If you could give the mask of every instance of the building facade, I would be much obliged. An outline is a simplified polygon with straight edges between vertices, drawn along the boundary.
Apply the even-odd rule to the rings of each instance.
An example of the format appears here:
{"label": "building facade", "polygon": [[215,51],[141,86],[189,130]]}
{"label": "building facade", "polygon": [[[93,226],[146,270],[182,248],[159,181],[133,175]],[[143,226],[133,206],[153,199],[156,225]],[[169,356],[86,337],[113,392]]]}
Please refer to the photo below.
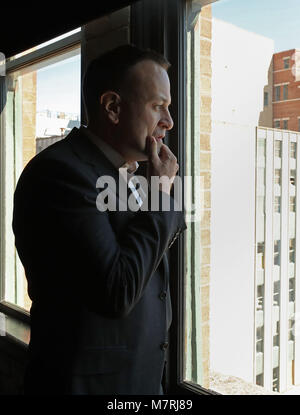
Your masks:
{"label": "building facade", "polygon": [[273,110],[273,127],[287,130],[300,131],[300,75],[299,71],[300,61],[300,49],[292,49],[273,54],[273,100],[272,104]]}
{"label": "building facade", "polygon": [[274,41],[217,19],[213,19],[212,54],[212,123],[211,146],[212,150],[211,229],[210,352],[210,368],[213,373],[239,378],[249,384],[262,386],[261,393],[286,393],[300,384],[300,345],[297,330],[300,302],[300,275],[297,267],[299,239],[300,234],[296,227],[300,203],[297,185],[300,179],[297,163],[299,159],[300,101],[299,52],[295,49],[274,54]]}

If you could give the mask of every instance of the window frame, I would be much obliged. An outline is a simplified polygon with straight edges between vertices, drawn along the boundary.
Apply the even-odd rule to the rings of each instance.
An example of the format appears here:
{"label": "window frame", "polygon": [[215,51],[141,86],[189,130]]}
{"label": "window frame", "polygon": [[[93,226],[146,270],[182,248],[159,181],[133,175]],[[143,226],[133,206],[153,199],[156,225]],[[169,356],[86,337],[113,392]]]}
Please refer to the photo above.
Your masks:
{"label": "window frame", "polygon": [[284,69],[289,69],[290,67],[290,57],[284,57],[283,60]]}
{"label": "window frame", "polygon": [[[164,33],[165,41],[165,54],[172,64],[170,71],[170,79],[172,87],[172,116],[174,120],[174,127],[169,133],[169,143],[171,150],[178,156],[179,173],[184,174],[185,170],[185,166],[186,144],[184,138],[186,135],[187,119],[187,87],[186,83],[187,77],[187,67],[186,63],[187,49],[187,23],[186,0],[176,0],[176,6],[174,0],[166,0],[164,5],[165,19],[165,29]],[[185,325],[185,255],[186,237],[184,231],[173,245],[170,254],[170,285],[173,310],[173,321],[170,331],[170,350],[168,351],[167,372],[167,393],[174,394],[197,395],[221,395],[218,392],[205,388],[200,385],[184,380],[184,347]],[[202,7],[215,2],[217,0],[203,0]],[[200,13],[200,6],[196,11]]]}
{"label": "window frame", "polygon": [[[172,115],[175,127],[168,133],[167,143],[178,158],[179,172],[185,172],[185,152],[186,148],[184,140],[179,138],[185,137],[186,131],[186,36],[186,6],[187,0],[142,0],[131,5],[131,42],[143,47],[151,47],[165,54],[172,64],[169,74],[172,87]],[[185,268],[184,257],[185,237],[184,232],[174,243],[169,255],[170,275],[170,284],[173,312],[173,321],[170,333],[170,347],[167,353],[167,362],[165,382],[166,392],[171,394],[192,395],[220,395],[219,393],[183,380],[184,314],[184,280]],[[78,32],[65,39],[60,40],[7,63],[7,71],[13,71],[51,57],[58,53],[62,53],[76,44],[81,43],[81,36],[82,32]],[[4,290],[3,292],[4,274],[1,268],[0,273],[0,310],[17,318],[29,322],[29,313],[14,304],[8,303],[3,300]],[[3,187],[3,172],[5,168],[1,167],[0,172],[0,191]],[[5,139],[1,133],[1,145],[0,150],[1,162],[4,155],[2,143]],[[81,123],[83,123],[86,116],[81,105]],[[206,4],[212,3],[217,0],[207,0]],[[3,127],[0,119],[0,133]],[[2,244],[0,254],[3,255]],[[81,61],[83,66],[84,55]],[[2,96],[0,89],[0,100]],[[1,216],[3,211],[1,206]]]}
{"label": "window frame", "polygon": [[264,91],[264,107],[268,106],[269,104],[269,95],[268,91]]}
{"label": "window frame", "polygon": [[[279,119],[274,119],[274,124],[273,128],[278,129],[282,128],[281,127],[281,120]],[[278,127],[276,123],[279,123],[279,125]]]}
{"label": "window frame", "polygon": [[[81,46],[82,34],[81,30],[66,37],[17,58],[11,60],[12,57],[8,57],[6,61],[6,75],[46,60],[52,57],[58,56],[70,51]],[[0,201],[0,287],[0,312],[20,320],[26,323],[30,323],[30,313],[26,310],[11,302],[5,300],[5,281],[4,240],[3,235],[5,227],[5,220],[4,216],[5,208],[5,197],[2,197]],[[5,119],[3,111],[6,101],[6,81],[5,77],[0,77],[0,100],[1,104],[0,119],[0,179],[0,193],[5,195],[6,188],[5,183],[6,162],[5,157],[5,148],[6,144],[5,129]],[[83,111],[81,103],[81,117]]]}
{"label": "window frame", "polygon": [[[171,86],[172,104],[170,109],[174,123],[174,128],[167,133],[166,142],[177,157],[179,168],[179,174],[184,174],[185,166],[186,145],[184,140],[187,122],[186,117],[187,70],[186,63],[187,40],[186,9],[187,0],[144,0],[143,2],[132,5],[132,25],[131,42],[139,46],[153,48],[165,55],[171,64],[169,75]],[[196,384],[183,380],[184,364],[185,298],[184,294],[185,258],[184,254],[185,246],[185,233],[183,232],[172,246],[169,253],[170,285],[173,313],[172,323],[169,335],[169,341],[170,345],[167,351],[167,363],[165,373],[164,386],[167,394],[195,395],[221,395],[217,392],[206,389]],[[203,5],[211,3],[217,0],[203,1]]]}
{"label": "window frame", "polygon": [[[276,103],[278,101],[280,101],[281,97],[281,85],[276,85],[275,88],[275,93],[274,95]],[[279,93],[277,92],[278,90],[279,92]]]}

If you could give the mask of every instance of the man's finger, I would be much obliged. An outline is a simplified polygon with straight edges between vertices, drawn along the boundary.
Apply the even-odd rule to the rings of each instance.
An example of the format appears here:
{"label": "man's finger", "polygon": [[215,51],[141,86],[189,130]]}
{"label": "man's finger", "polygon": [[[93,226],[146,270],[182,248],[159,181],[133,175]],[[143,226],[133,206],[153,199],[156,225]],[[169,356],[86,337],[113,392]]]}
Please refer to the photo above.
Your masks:
{"label": "man's finger", "polygon": [[148,139],[148,144],[149,142],[148,149],[149,159],[152,160],[154,160],[158,158],[157,148],[157,144],[156,140],[153,136],[149,136]]}
{"label": "man's finger", "polygon": [[177,160],[175,156],[172,152],[168,147],[167,145],[163,144],[162,144],[159,155],[161,160],[163,161],[168,159],[173,160]]}

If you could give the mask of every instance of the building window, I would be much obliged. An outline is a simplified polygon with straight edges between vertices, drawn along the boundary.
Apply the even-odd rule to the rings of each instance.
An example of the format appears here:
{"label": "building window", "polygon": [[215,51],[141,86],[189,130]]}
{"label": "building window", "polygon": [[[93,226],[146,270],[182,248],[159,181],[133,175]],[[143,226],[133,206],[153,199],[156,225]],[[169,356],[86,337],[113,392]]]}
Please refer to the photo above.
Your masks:
{"label": "building window", "polygon": [[290,58],[283,58],[284,65],[284,69],[288,69],[289,67]]}
{"label": "building window", "polygon": [[298,118],[298,130],[300,133],[300,118]]}
{"label": "building window", "polygon": [[287,100],[288,98],[288,84],[284,84],[286,85],[283,85],[283,100]]}
{"label": "building window", "polygon": [[276,213],[280,213],[281,211],[281,197],[279,196],[275,196],[274,203],[274,210]]}
{"label": "building window", "polygon": [[[249,33],[249,44],[253,53],[248,60],[248,50],[238,60],[230,48],[230,40],[240,35],[240,26],[222,21],[221,11],[213,22],[215,32],[211,40],[208,35],[207,22],[210,18],[210,11],[203,6],[197,24],[187,32],[187,110],[186,168],[185,175],[203,176],[205,193],[212,198],[207,198],[200,223],[194,222],[189,224],[185,238],[185,275],[184,330],[182,334],[182,346],[184,351],[183,374],[185,381],[225,394],[230,394],[233,388],[228,387],[228,376],[232,377],[237,391],[243,380],[262,394],[267,391],[285,392],[287,386],[283,381],[293,373],[289,363],[284,366],[281,357],[287,351],[288,301],[294,297],[287,292],[287,267],[290,274],[297,265],[297,253],[289,239],[294,239],[292,232],[295,227],[296,209],[294,196],[297,190],[295,176],[296,161],[289,143],[300,139],[300,134],[288,132],[280,128],[291,128],[287,114],[281,116],[274,110],[274,117],[265,121],[260,118],[263,97],[263,105],[288,98],[288,84],[281,90],[284,80],[276,79],[273,91],[263,89],[271,58],[266,59],[261,67],[261,83],[255,99],[248,99],[245,107],[243,97],[251,97],[254,82],[241,92],[237,82],[238,74],[243,74],[239,80],[240,86],[244,77],[243,68],[247,67],[249,78],[253,72],[257,73],[258,58],[253,61],[253,56],[261,47],[261,57],[268,45],[262,46],[263,38],[255,39]],[[249,144],[256,140],[256,148],[251,155],[246,155],[243,146],[232,155],[240,137],[246,135],[238,123],[250,122],[249,111],[251,105],[261,123],[253,138],[249,127]],[[234,175],[235,171],[243,172],[244,182],[255,184],[256,198],[246,192],[247,185]],[[187,195],[196,198],[201,189],[195,185],[186,188]],[[221,0],[212,4],[212,17],[217,9],[230,4]],[[224,204],[224,183],[230,183],[231,189],[226,192],[226,208]],[[212,51],[211,60],[203,54],[204,47]],[[249,164],[256,169],[255,179],[249,172]],[[241,274],[245,275],[243,287],[239,291]],[[248,217],[252,208],[253,215],[249,224]],[[270,46],[269,57],[273,57],[274,51]],[[213,145],[207,146],[208,134]],[[241,385],[241,394],[248,394]],[[211,82],[203,83],[211,76]],[[282,59],[277,66],[282,68]],[[275,104],[276,111],[281,104]],[[235,295],[231,287],[236,287]],[[244,237],[248,231],[248,240]]]}
{"label": "building window", "polygon": [[281,169],[275,169],[274,176],[274,184],[279,184],[280,186],[281,182]]}
{"label": "building window", "polygon": [[297,145],[297,143],[295,142],[291,142],[290,145],[290,157],[294,159],[296,159]]}
{"label": "building window", "polygon": [[274,143],[275,148],[274,149],[275,153],[275,157],[281,158],[282,152],[282,141],[280,140],[275,140],[275,145]]}
{"label": "building window", "polygon": [[296,184],[296,170],[292,169],[290,171],[290,181],[291,185],[295,186]]}
{"label": "building window", "polygon": [[292,212],[296,212],[296,200],[295,196],[291,196],[293,197],[290,197],[290,211]]}
{"label": "building window", "polygon": [[274,128],[280,129],[280,120],[275,120],[274,123]]}
{"label": "building window", "polygon": [[[32,53],[25,54],[27,59],[26,66],[18,70],[18,59],[11,59],[5,80],[6,96],[6,105],[4,111],[4,134],[2,138],[5,150],[5,165],[3,177],[5,181],[5,203],[0,207],[4,212],[4,222],[1,228],[1,236],[4,242],[1,252],[1,261],[2,265],[1,274],[5,288],[2,297],[6,302],[20,307],[28,311],[32,305],[27,293],[27,283],[23,266],[18,256],[15,246],[14,235],[12,230],[13,194],[20,175],[27,163],[38,153],[51,144],[62,139],[76,126],[80,127],[80,87],[81,56],[80,41],[80,32],[73,33],[70,42],[78,38],[78,43],[73,43],[62,52],[58,46],[68,42],[67,37],[51,45],[34,51],[34,59],[40,50],[43,57],[36,60],[30,60]],[[47,57],[47,51],[52,52]]]}
{"label": "building window", "polygon": [[275,89],[275,101],[279,101],[280,99],[281,92],[280,94],[281,87],[280,86],[276,86]]}

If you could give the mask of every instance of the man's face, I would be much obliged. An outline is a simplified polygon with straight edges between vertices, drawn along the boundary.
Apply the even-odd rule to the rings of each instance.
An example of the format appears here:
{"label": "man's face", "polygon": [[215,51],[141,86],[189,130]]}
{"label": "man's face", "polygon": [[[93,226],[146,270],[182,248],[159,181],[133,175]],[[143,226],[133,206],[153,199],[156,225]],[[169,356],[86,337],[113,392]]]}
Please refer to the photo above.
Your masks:
{"label": "man's face", "polygon": [[168,108],[171,102],[169,77],[165,69],[151,60],[145,60],[137,64],[130,70],[121,94],[121,108],[118,127],[119,131],[119,139],[120,151],[125,157],[127,161],[142,161],[148,159],[146,146],[147,140],[147,136],[154,136],[158,144],[158,153],[166,132],[173,127],[173,121],[170,115]]}

